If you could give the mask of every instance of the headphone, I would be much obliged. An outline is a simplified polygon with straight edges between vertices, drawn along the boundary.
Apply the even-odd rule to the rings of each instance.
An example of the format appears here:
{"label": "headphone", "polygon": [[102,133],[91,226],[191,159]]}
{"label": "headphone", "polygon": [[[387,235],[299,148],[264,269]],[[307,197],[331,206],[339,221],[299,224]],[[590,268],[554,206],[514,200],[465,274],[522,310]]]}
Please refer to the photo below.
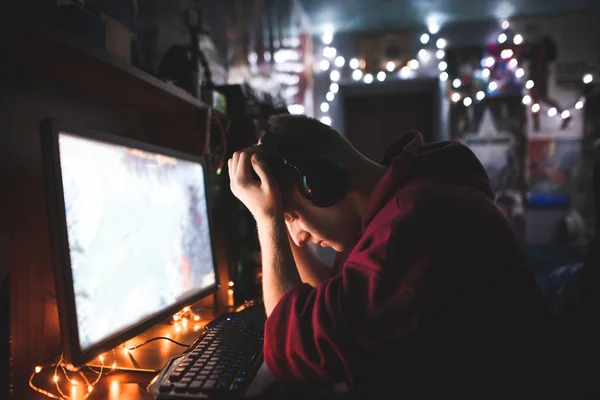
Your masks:
{"label": "headphone", "polygon": [[315,207],[330,207],[337,203],[347,194],[349,187],[349,179],[346,165],[337,159],[321,157],[296,157],[293,142],[287,138],[283,138],[279,135],[275,135],[267,132],[262,136],[260,146],[265,149],[267,166],[276,175],[285,168],[291,169],[295,176],[296,184],[302,197]]}

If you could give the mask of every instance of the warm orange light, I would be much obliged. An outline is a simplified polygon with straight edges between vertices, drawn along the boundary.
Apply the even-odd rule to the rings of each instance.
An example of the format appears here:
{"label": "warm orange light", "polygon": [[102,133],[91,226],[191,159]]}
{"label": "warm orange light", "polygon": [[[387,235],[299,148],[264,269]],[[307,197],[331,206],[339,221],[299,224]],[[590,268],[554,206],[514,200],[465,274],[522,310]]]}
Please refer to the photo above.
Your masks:
{"label": "warm orange light", "polygon": [[195,321],[199,321],[200,320],[200,316],[196,315],[195,314],[194,319]]}
{"label": "warm orange light", "polygon": [[190,311],[190,307],[186,307],[182,310],[185,312],[189,312]]}
{"label": "warm orange light", "polygon": [[180,316],[178,315],[174,315],[173,318],[174,321],[178,321],[180,318]]}
{"label": "warm orange light", "polygon": [[183,327],[187,327],[188,322],[186,318],[184,318],[183,317],[182,322]]}
{"label": "warm orange light", "polygon": [[35,373],[37,373],[41,372],[42,368],[43,367],[37,366],[35,368]]}
{"label": "warm orange light", "polygon": [[104,362],[104,355],[100,355],[99,358],[99,359],[103,364]]}
{"label": "warm orange light", "polygon": [[58,382],[59,378],[57,375],[54,375],[53,378],[53,380],[55,383]]}
{"label": "warm orange light", "polygon": [[178,325],[175,325],[175,330],[177,333],[181,332],[182,328],[181,329],[180,325],[176,324]]}
{"label": "warm orange light", "polygon": [[233,287],[234,286],[234,282],[233,281],[229,281],[229,287]]}
{"label": "warm orange light", "polygon": [[72,385],[76,385],[79,383],[77,381],[73,379],[72,381],[71,379],[71,383]]}
{"label": "warm orange light", "polygon": [[228,291],[228,295],[229,293],[230,295],[234,293],[235,292],[231,289],[229,289]]}
{"label": "warm orange light", "polygon": [[90,385],[88,387],[88,392],[92,393],[91,392],[93,391],[93,387],[94,386]]}
{"label": "warm orange light", "polygon": [[128,348],[124,348],[123,351],[124,354],[127,355],[129,354],[129,350]]}
{"label": "warm orange light", "polygon": [[194,331],[196,331],[200,330],[200,325],[198,324],[197,323],[194,327]]}
{"label": "warm orange light", "polygon": [[113,362],[112,367],[112,369],[115,369],[116,367],[116,362]]}

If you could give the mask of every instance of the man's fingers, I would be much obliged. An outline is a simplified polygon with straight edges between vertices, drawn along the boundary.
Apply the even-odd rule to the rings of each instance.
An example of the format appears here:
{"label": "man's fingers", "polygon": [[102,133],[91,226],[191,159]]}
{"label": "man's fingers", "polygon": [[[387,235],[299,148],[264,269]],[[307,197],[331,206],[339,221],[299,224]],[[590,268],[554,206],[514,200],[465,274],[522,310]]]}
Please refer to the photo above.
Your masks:
{"label": "man's fingers", "polygon": [[251,160],[252,155],[249,151],[244,151],[239,155],[238,168],[237,175],[238,183],[243,184],[247,184],[252,182],[253,178],[251,172],[251,167],[252,169],[250,158]]}
{"label": "man's fingers", "polygon": [[252,155],[251,160],[252,167],[260,179],[262,183],[270,187],[274,186],[274,181],[270,172],[268,166],[263,157],[262,154],[256,153]]}

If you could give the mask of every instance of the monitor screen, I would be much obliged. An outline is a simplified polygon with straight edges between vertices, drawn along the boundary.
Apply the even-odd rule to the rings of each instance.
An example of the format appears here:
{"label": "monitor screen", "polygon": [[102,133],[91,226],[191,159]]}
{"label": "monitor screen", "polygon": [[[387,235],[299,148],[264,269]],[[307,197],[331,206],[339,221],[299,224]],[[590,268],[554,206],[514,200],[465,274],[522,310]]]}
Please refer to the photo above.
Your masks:
{"label": "monitor screen", "polygon": [[67,288],[73,303],[65,308],[75,310],[78,345],[82,353],[120,334],[122,340],[128,340],[127,332],[146,321],[216,286],[216,280],[206,195],[204,168],[201,162],[120,144],[62,130],[55,131],[65,220],[60,224],[66,231],[68,260],[72,287]]}

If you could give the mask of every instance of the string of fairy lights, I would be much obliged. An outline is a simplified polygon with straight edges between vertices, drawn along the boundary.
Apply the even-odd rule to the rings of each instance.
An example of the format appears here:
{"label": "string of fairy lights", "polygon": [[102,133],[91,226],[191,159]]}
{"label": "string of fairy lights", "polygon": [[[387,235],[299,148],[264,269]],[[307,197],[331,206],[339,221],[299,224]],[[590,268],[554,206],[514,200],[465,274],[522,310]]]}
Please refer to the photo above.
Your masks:
{"label": "string of fairy lights", "polygon": [[[66,364],[62,354],[55,363],[36,366],[30,376],[29,385],[31,389],[49,398],[61,400],[86,399],[93,393],[95,387],[102,377],[112,374],[118,368],[116,350],[121,351],[126,355],[133,354],[138,348],[158,339],[166,339],[180,346],[189,347],[189,344],[182,344],[166,336],[153,338],[130,348],[126,343],[111,351],[111,361],[107,360],[107,354],[98,355],[99,367],[88,365],[73,371]],[[200,314],[195,313],[191,307],[185,307],[170,318],[175,334],[186,330],[191,329],[198,331],[202,328]],[[230,282],[230,292],[234,284]],[[91,374],[94,378],[89,378],[86,374]]]}
{"label": "string of fairy lights", "polygon": [[[325,96],[325,101],[321,102],[319,108],[319,120],[328,125],[332,124],[331,118],[328,114],[339,90],[339,86],[342,81],[350,79],[355,82],[361,82],[365,84],[371,84],[376,81],[381,82],[394,78],[401,79],[411,79],[422,75],[420,71],[424,65],[430,65],[432,61],[436,62],[440,80],[444,81],[448,79],[446,56],[447,39],[437,36],[441,26],[433,22],[428,24],[428,32],[421,34],[419,38],[421,46],[415,57],[405,62],[388,61],[382,69],[375,73],[367,72],[365,59],[352,58],[346,62],[346,58],[338,52],[334,44],[334,32],[331,26],[326,27],[321,39],[323,44],[322,55],[316,67],[320,73],[328,73],[328,90]],[[289,111],[294,113],[293,105]]]}
{"label": "string of fairy lights", "polygon": [[[526,39],[523,34],[512,30],[510,21],[501,21],[493,48],[498,54],[488,54],[480,61],[480,68],[473,68],[469,77],[450,77],[448,70],[448,63],[446,59],[447,40],[439,35],[440,26],[435,23],[428,23],[428,31],[419,35],[420,46],[413,59],[400,63],[389,61],[382,70],[376,73],[368,72],[365,59],[355,58],[348,60],[336,48],[334,42],[334,31],[331,26],[325,27],[322,39],[322,52],[315,66],[317,73],[328,74],[326,85],[328,89],[316,113],[321,122],[331,126],[333,122],[329,114],[338,93],[341,83],[350,82],[369,84],[376,82],[383,82],[389,79],[408,79],[437,76],[449,101],[453,103],[462,102],[462,106],[469,107],[501,92],[506,82],[512,83],[519,91],[524,105],[529,107],[531,113],[546,112],[549,117],[570,118],[575,110],[581,110],[585,103],[585,86],[591,84],[594,80],[592,73],[585,73],[581,78],[583,83],[582,94],[574,103],[560,109],[535,101],[536,97],[534,91],[535,81],[526,77],[526,70],[519,64],[523,59],[523,47]],[[296,106],[288,107],[291,113],[295,113]],[[470,84],[474,81],[478,82],[478,86]],[[503,75],[502,79],[497,79],[498,75]]]}

